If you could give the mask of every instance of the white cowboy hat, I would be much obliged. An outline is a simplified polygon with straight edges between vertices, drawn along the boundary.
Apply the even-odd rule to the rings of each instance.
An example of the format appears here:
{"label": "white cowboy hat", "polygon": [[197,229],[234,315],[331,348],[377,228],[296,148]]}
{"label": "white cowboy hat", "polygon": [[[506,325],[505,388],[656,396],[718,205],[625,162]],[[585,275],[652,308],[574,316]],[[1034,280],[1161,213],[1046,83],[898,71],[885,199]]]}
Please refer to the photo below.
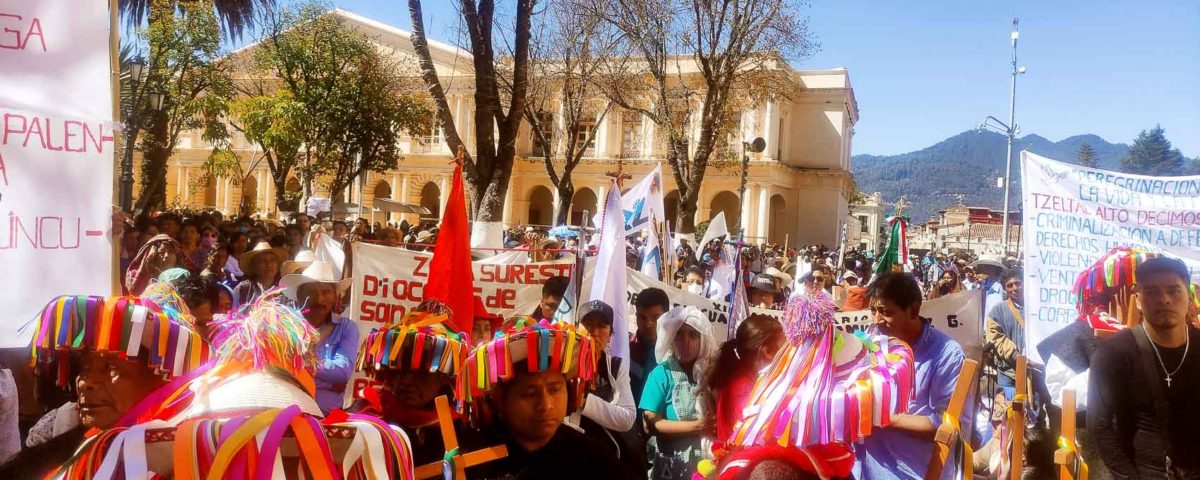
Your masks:
{"label": "white cowboy hat", "polygon": [[286,275],[281,278],[279,285],[283,290],[284,296],[294,301],[298,301],[298,291],[301,286],[312,283],[325,283],[334,285],[340,294],[350,286],[352,279],[341,279],[335,278],[332,264],[326,261],[315,260],[300,273]]}
{"label": "white cowboy hat", "polygon": [[768,267],[763,273],[770,276],[777,278],[781,280],[786,284],[790,283],[794,280],[792,276],[775,267]]}
{"label": "white cowboy hat", "polygon": [[283,275],[287,275],[294,274],[308,267],[316,258],[315,254],[312,250],[307,249],[299,251],[293,260],[283,262],[280,268],[280,273]]}
{"label": "white cowboy hat", "polygon": [[293,381],[280,374],[261,371],[253,371],[245,374],[237,374],[234,378],[221,382],[214,386],[201,386],[193,402],[182,412],[170,420],[170,424],[177,424],[187,419],[204,416],[218,416],[224,412],[234,412],[257,411],[273,408],[285,408],[292,405],[298,405],[302,412],[318,417],[324,417],[315,400]]}
{"label": "white cowboy hat", "polygon": [[969,266],[978,271],[978,267],[983,266],[991,267],[1002,270],[1006,268],[1003,263],[1000,257],[996,255],[983,255]]}
{"label": "white cowboy hat", "polygon": [[253,249],[244,253],[237,258],[238,264],[244,271],[248,267],[254,258],[264,253],[272,253],[280,263],[286,261],[289,257],[288,251],[283,248],[277,248],[271,247],[269,243],[264,241],[259,241]]}

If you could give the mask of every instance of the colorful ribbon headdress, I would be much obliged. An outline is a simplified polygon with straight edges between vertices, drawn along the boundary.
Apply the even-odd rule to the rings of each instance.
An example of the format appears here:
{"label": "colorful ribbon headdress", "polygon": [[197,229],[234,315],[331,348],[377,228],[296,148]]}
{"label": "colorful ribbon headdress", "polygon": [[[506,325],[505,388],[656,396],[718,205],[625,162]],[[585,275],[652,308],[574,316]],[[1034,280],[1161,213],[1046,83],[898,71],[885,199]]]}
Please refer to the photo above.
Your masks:
{"label": "colorful ribbon headdress", "polygon": [[795,297],[789,304],[785,318],[785,331],[789,340],[755,384],[745,407],[745,417],[736,425],[733,436],[725,444],[731,448],[746,448],[768,445],[802,448],[817,445],[854,442],[871,434],[872,428],[889,425],[892,415],[906,411],[913,379],[913,355],[908,346],[898,340],[886,337],[867,338],[838,331],[833,327],[833,314],[836,308],[827,296]]}
{"label": "colorful ribbon headdress", "polygon": [[[1133,286],[1136,282],[1136,268],[1147,260],[1157,257],[1158,254],[1141,249],[1126,247],[1116,247],[1079,274],[1072,289],[1080,319],[1088,321],[1094,329],[1114,331],[1124,327],[1135,314],[1136,308],[1131,300]],[[1103,319],[1097,311],[1099,309],[1111,315],[1110,319],[1118,321],[1118,323]]]}
{"label": "colorful ribbon headdress", "polygon": [[125,359],[140,359],[144,354],[147,365],[166,377],[180,376],[200,366],[209,356],[209,347],[199,334],[192,329],[193,319],[184,309],[179,309],[173,301],[179,297],[165,284],[156,284],[156,299],[164,300],[165,306],[142,297],[64,296],[51,300],[34,321],[34,337],[31,346],[31,365],[35,370],[55,375],[55,384],[61,388],[69,388],[71,384],[70,363],[67,358],[70,353],[84,350],[114,353]]}
{"label": "colorful ribbon headdress", "polygon": [[381,329],[373,329],[362,343],[356,365],[357,370],[373,375],[386,370],[421,371],[443,374],[457,378],[462,364],[466,362],[467,346],[465,335],[449,330],[446,325],[449,318],[447,313],[410,312],[400,324]]}
{"label": "colorful ribbon headdress", "polygon": [[[284,372],[299,382],[311,398],[314,388],[312,373],[317,362],[313,350],[318,333],[298,311],[279,301],[279,290],[271,290],[215,326],[213,363],[160,389],[136,408],[140,413],[126,416],[135,420],[89,439],[63,467],[62,476],[69,479],[109,478],[121,467],[126,478],[151,478],[151,473],[171,475],[175,478],[280,478],[284,476],[283,443],[293,438],[303,467],[314,478],[413,479],[414,475],[409,440],[400,429],[371,416],[339,413],[323,420],[287,398],[265,396],[262,384],[252,382],[247,388],[245,380],[274,379],[263,372]],[[215,399],[216,389],[239,382],[240,396],[263,397],[262,404],[230,411],[221,411],[225,404]],[[147,455],[157,442],[171,442],[167,455]],[[350,443],[346,448],[335,448],[332,444],[339,439]],[[160,403],[144,409],[151,401]]]}
{"label": "colorful ribbon headdress", "polygon": [[[526,371],[533,373],[556,371],[565,375],[578,391],[582,392],[595,376],[598,350],[590,337],[578,331],[576,326],[563,322],[536,321],[529,317],[522,317],[507,331],[497,332],[493,340],[479,345],[468,356],[463,373],[459,375],[461,403],[468,406],[481,400],[496,384],[513,378],[517,365],[523,364]],[[569,406],[569,412],[579,408],[584,396],[576,395],[576,405]]]}

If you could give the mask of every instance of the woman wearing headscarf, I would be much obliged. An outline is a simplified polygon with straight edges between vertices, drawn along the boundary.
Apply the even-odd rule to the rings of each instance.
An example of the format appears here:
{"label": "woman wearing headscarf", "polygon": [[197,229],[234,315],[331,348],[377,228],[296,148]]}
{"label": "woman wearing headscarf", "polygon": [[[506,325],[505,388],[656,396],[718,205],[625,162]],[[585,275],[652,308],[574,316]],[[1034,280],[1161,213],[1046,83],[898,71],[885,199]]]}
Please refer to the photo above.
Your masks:
{"label": "woman wearing headscarf", "polygon": [[956,272],[951,270],[943,270],[937,281],[930,289],[927,298],[931,300],[962,291],[963,287]]}
{"label": "woman wearing headscarf", "polygon": [[712,336],[710,322],[700,309],[691,306],[674,308],[661,316],[655,351],[658,364],[647,378],[639,405],[648,432],[655,438],[657,450],[652,459],[651,479],[690,479],[702,455],[701,444],[704,428],[697,396],[698,384],[715,349],[715,341]]}
{"label": "woman wearing headscarf", "polygon": [[152,238],[143,245],[131,262],[126,274],[124,286],[126,295],[140,295],[149,283],[163,272],[176,266],[178,261],[179,243],[166,234],[159,234]]}

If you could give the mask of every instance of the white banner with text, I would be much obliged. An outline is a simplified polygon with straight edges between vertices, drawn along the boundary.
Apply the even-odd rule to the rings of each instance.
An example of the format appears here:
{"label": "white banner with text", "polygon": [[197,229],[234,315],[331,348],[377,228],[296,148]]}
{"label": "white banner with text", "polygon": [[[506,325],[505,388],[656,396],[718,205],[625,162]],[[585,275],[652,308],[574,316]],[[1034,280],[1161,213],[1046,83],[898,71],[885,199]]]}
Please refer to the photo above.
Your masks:
{"label": "white banner with text", "polygon": [[1056,161],[1028,152],[1022,152],[1023,232],[1025,311],[1027,325],[1025,352],[1033,360],[1041,359],[1036,347],[1041,341],[1078,318],[1071,289],[1079,274],[1115,247],[1124,246],[1141,248],[1183,260],[1192,272],[1194,282],[1200,270],[1200,176],[1180,177],[1151,177],[1094,169]]}
{"label": "white banner with text", "polygon": [[0,302],[6,309],[0,320],[0,347],[27,347],[33,330],[19,331],[53,297],[66,294],[112,294],[111,206],[113,202],[114,131],[110,66],[108,2],[88,0],[0,1],[0,212],[5,213],[0,225]]}

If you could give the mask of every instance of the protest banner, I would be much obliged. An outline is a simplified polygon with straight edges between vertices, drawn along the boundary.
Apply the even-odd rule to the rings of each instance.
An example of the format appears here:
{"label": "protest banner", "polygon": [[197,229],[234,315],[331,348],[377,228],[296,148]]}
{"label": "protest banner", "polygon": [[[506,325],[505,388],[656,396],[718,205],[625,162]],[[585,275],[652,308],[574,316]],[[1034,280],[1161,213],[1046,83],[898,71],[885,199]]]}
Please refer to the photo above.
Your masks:
{"label": "protest banner", "polygon": [[[982,360],[984,314],[983,310],[984,298],[983,291],[977,289],[952,294],[922,302],[920,312],[920,316],[931,319],[933,327],[942,331],[959,343],[968,359]],[[840,312],[835,315],[835,325],[840,329],[847,331],[865,330],[872,322],[869,309],[849,312]]]}
{"label": "protest banner", "polygon": [[[424,298],[423,288],[429,274],[428,268],[433,253],[413,251],[400,248],[356,242],[352,245],[353,276],[350,309],[345,315],[357,322],[361,338],[365,338],[371,330],[402,321],[407,312],[418,305]],[[510,263],[472,262],[475,293],[481,300],[488,312],[506,317],[531,314],[540,303],[542,285],[552,276],[568,276],[575,263],[571,259],[534,263],[525,262],[524,256],[506,256]],[[359,373],[352,378],[347,398],[365,386],[367,382]]]}
{"label": "protest banner", "polygon": [[[357,322],[361,338],[365,338],[370,331],[401,320],[408,311],[424,299],[423,287],[432,253],[357,242],[352,245],[353,279],[349,311],[344,314]],[[547,262],[529,263],[525,252],[507,252],[472,263],[476,296],[480,297],[488,313],[511,317],[531,314],[540,303],[542,285],[552,276],[569,276],[575,264],[573,257]],[[626,301],[627,321],[631,334],[636,331],[635,306],[636,294],[645,288],[654,287],[664,289],[674,306],[695,306],[703,310],[714,325],[713,333],[719,343],[725,341],[728,305],[686,292],[626,267],[627,279]],[[361,375],[355,375],[347,392],[347,398],[368,384]],[[595,256],[588,259],[583,294],[588,293],[592,273],[595,267]],[[767,315],[782,319],[783,311],[752,308],[750,313]]]}
{"label": "protest banner", "polygon": [[1200,176],[1180,177],[1151,177],[1094,169],[1056,161],[1028,152],[1022,152],[1023,244],[1025,307],[1025,353],[1033,362],[1044,363],[1035,347],[1046,338],[1078,318],[1072,289],[1078,275],[1102,256],[1118,246],[1136,247],[1183,260],[1192,272],[1194,283],[1200,270]]}
{"label": "protest banner", "polygon": [[113,97],[110,70],[110,14],[108,2],[77,0],[0,2],[0,110],[0,211],[7,213],[0,227],[0,302],[6,309],[0,320],[0,347],[27,347],[32,331],[18,332],[53,297],[64,294],[109,294],[113,288],[112,243],[110,237],[113,197]]}

